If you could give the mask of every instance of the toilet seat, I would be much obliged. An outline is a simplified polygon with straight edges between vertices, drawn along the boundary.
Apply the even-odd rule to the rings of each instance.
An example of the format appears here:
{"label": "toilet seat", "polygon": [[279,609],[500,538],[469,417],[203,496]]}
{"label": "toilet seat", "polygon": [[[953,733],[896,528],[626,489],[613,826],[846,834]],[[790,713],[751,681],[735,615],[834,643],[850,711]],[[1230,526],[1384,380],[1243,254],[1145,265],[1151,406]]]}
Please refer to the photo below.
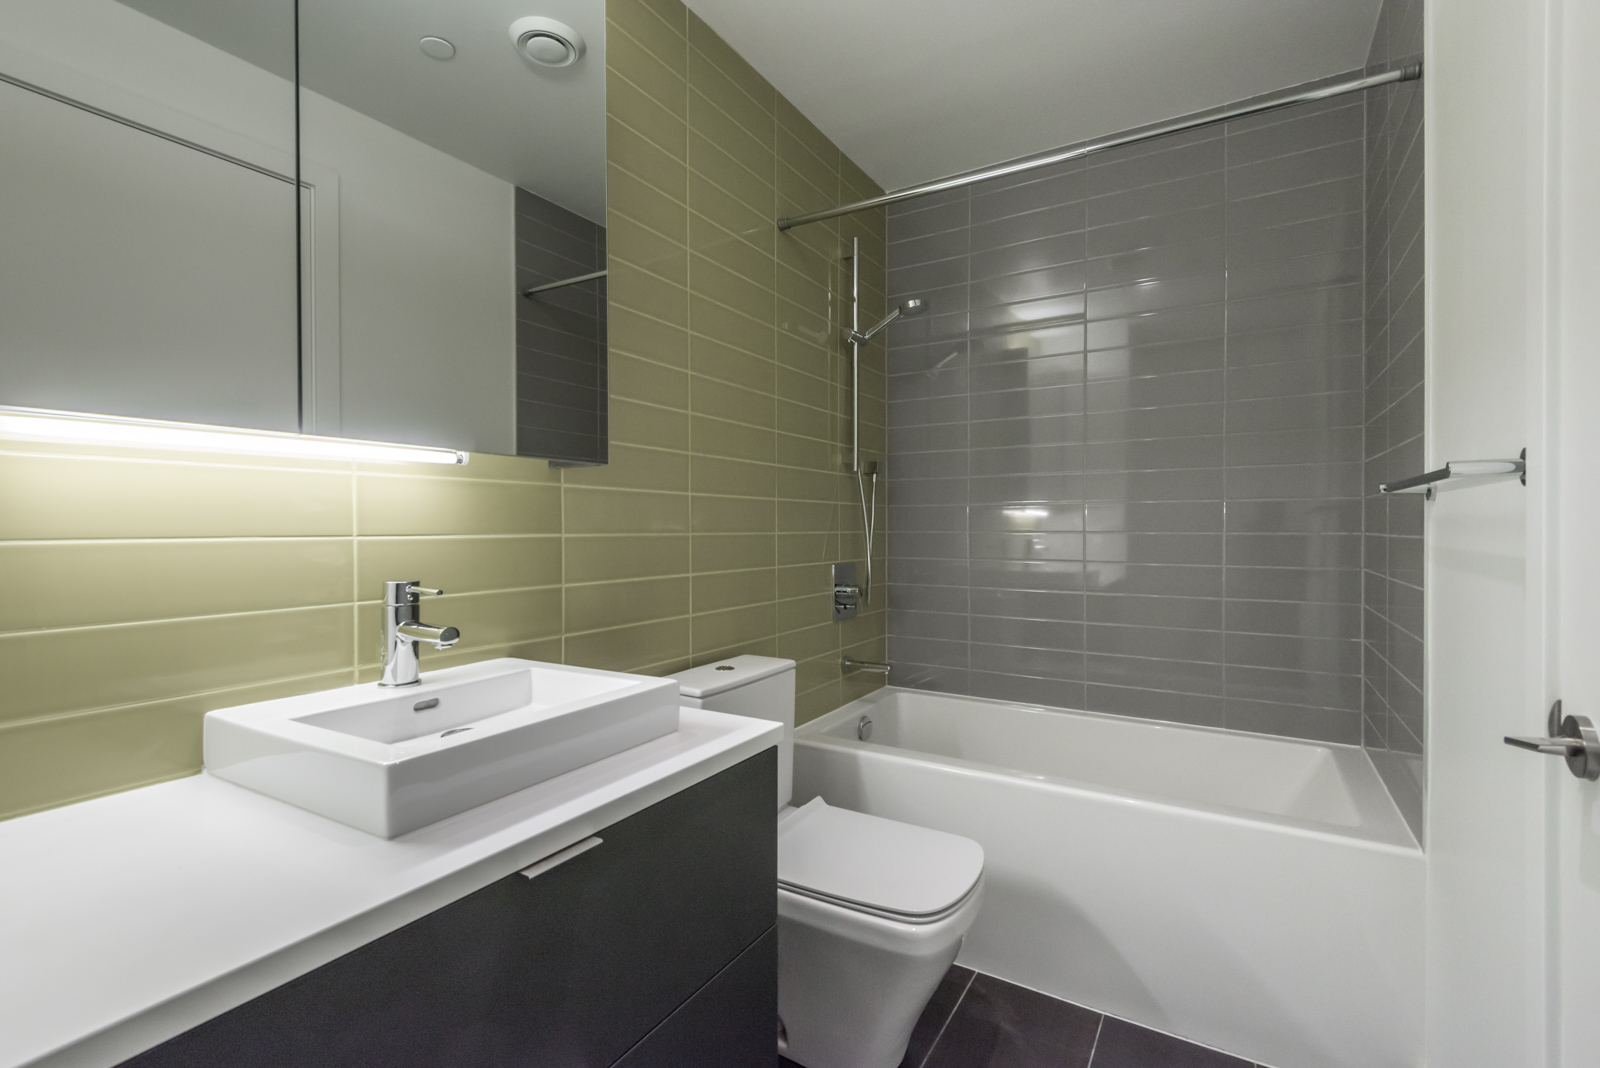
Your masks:
{"label": "toilet seat", "polygon": [[778,880],[781,889],[837,907],[907,924],[935,924],[960,911],[978,889],[983,871],[983,849],[976,843],[960,836],[827,805],[820,796],[801,808],[788,810],[781,816],[778,831]]}

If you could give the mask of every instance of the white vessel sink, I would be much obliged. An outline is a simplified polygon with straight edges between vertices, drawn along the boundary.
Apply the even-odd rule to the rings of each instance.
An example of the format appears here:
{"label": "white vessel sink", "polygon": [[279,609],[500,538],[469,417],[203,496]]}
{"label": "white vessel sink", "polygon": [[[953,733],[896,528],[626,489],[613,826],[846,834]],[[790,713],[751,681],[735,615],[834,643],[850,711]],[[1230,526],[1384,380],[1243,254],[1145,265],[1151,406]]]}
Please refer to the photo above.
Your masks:
{"label": "white vessel sink", "polygon": [[384,838],[395,837],[678,730],[677,681],[506,658],[424,673],[419,685],[396,689],[367,684],[213,711],[204,720],[204,764],[209,773]]}

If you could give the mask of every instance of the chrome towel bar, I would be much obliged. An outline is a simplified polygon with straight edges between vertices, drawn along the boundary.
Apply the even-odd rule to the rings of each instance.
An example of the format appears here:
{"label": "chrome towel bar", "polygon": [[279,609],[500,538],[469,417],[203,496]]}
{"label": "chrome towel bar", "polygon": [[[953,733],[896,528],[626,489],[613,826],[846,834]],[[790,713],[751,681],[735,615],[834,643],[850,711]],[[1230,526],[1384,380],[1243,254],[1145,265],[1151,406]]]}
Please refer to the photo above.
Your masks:
{"label": "chrome towel bar", "polygon": [[1434,498],[1436,485],[1454,479],[1502,478],[1516,476],[1526,486],[1526,448],[1517,459],[1492,460],[1451,461],[1439,469],[1389,483],[1380,484],[1379,489],[1383,494],[1422,493],[1428,501]]}
{"label": "chrome towel bar", "polygon": [[524,297],[532,298],[539,294],[544,292],[606,277],[609,270],[604,269],[594,272],[543,284],[526,289],[521,292]]}

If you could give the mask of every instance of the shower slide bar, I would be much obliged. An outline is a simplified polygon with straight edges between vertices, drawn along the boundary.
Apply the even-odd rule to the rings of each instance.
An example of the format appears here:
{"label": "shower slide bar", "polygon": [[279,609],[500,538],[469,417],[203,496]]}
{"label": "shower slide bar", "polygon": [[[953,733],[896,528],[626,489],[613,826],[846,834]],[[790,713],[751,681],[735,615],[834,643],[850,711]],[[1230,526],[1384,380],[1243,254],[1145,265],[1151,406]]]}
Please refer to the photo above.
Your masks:
{"label": "shower slide bar", "polygon": [[1380,492],[1384,494],[1420,493],[1428,500],[1434,500],[1438,484],[1453,480],[1478,479],[1500,479],[1515,476],[1526,486],[1526,448],[1517,459],[1499,460],[1450,461],[1442,468],[1389,483],[1379,484]]}
{"label": "shower slide bar", "polygon": [[606,277],[608,272],[605,268],[598,271],[531,287],[522,291],[522,296],[531,298],[540,293]]}
{"label": "shower slide bar", "polygon": [[782,232],[798,226],[1019,173],[1190,130],[1395,83],[1421,79],[1422,61],[1414,60],[1386,72],[1332,81],[1322,80],[1303,84],[1274,94],[1191,114],[1183,117],[1005,163],[971,173],[944,178],[832,208],[777,219],[777,227]]}

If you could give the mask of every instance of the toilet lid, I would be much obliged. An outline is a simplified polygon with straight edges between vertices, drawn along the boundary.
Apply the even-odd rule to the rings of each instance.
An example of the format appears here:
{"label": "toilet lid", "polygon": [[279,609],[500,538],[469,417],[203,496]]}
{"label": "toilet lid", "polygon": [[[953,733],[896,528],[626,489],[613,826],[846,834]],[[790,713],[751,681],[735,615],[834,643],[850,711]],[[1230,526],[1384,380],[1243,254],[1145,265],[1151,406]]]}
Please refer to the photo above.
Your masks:
{"label": "toilet lid", "polygon": [[745,654],[717,661],[667,676],[679,680],[681,694],[695,698],[708,698],[724,692],[796,668],[794,660]]}
{"label": "toilet lid", "polygon": [[981,845],[964,837],[844,809],[830,807],[819,797],[782,818],[778,831],[778,877],[780,884],[801,892],[842,903],[913,918],[935,915],[959,903],[973,888],[982,874],[984,857]]}

